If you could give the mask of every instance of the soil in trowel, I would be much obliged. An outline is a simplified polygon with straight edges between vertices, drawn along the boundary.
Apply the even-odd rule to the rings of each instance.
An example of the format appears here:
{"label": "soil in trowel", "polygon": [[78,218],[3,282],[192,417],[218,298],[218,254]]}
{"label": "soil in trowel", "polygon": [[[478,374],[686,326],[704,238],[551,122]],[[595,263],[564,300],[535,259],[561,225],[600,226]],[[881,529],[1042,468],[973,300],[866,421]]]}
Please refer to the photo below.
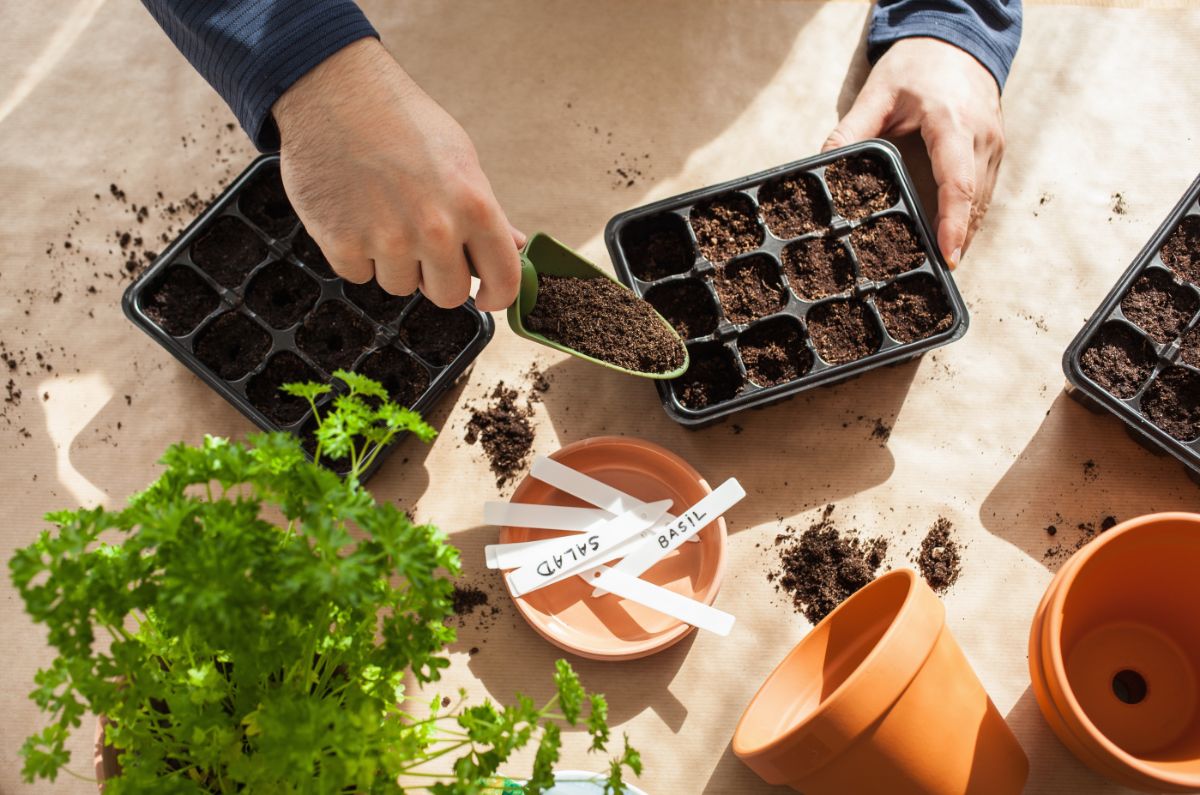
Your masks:
{"label": "soil in trowel", "polygon": [[620,285],[606,278],[583,279],[542,275],[539,279],[537,298],[533,309],[526,318],[526,327],[552,340],[593,357],[630,370],[649,373],[667,372],[682,366],[685,354],[682,343],[656,313],[651,305]]}
{"label": "soil in trowel", "polygon": [[917,561],[922,576],[934,591],[940,594],[948,590],[958,579],[961,573],[961,556],[959,544],[954,537],[954,528],[950,521],[940,516],[934,523],[922,541],[918,552]]}
{"label": "soil in trowel", "polygon": [[820,518],[798,536],[792,528],[777,536],[775,542],[779,556],[779,570],[768,573],[768,580],[774,582],[778,590],[790,598],[797,612],[801,612],[811,623],[816,624],[848,597],[874,580],[887,552],[887,540],[880,538],[866,540],[840,533],[831,516],[835,506],[827,505]]}

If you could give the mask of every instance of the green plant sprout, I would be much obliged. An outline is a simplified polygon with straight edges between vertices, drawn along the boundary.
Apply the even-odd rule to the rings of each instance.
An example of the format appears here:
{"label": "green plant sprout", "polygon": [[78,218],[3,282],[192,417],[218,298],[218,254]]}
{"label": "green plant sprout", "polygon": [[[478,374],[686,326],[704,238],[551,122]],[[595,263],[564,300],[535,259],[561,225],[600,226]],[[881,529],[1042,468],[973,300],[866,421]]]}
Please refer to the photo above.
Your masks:
{"label": "green plant sprout", "polygon": [[[326,457],[350,462],[344,478],[307,459],[297,438],[285,433],[255,434],[246,445],[209,435],[199,447],[176,443],[165,452],[160,477],[121,509],[85,508],[48,514],[53,527],[10,559],[11,576],[33,621],[44,625],[57,657],[36,675],[32,698],[51,721],[22,745],[24,779],[54,778],[70,762],[66,741],[88,713],[106,716],[106,741],[117,753],[121,773],[106,782],[106,793],[395,793],[425,791],[441,795],[505,791],[500,769],[518,748],[536,746],[531,774],[518,790],[535,795],[552,785],[564,726],[580,726],[590,734],[592,751],[605,752],[610,742],[605,697],[585,691],[571,667],[560,659],[554,673],[556,695],[540,707],[522,695],[511,705],[467,704],[464,690],[451,708],[408,693],[405,682],[434,683],[449,664],[444,650],[454,639],[451,579],[461,572],[459,553],[434,525],[416,525],[397,507],[376,501],[358,480],[385,447],[404,432],[429,442],[436,432],[414,412],[392,403],[380,384],[352,372],[336,372],[346,389],[331,398],[329,385],[291,384],[283,389],[310,402],[317,423],[315,461]],[[610,762],[607,788],[621,793],[623,771],[641,772],[641,760],[626,738],[620,754]]]}

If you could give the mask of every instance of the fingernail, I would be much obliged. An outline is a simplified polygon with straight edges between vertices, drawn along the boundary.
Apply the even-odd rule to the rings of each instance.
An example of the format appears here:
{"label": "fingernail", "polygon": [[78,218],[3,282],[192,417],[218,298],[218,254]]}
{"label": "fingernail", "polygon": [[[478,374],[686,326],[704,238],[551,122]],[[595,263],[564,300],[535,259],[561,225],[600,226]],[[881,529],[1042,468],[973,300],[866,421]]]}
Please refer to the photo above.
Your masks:
{"label": "fingernail", "polygon": [[961,248],[957,248],[953,253],[950,258],[949,266],[951,270],[955,269],[958,265],[960,261],[961,255]]}

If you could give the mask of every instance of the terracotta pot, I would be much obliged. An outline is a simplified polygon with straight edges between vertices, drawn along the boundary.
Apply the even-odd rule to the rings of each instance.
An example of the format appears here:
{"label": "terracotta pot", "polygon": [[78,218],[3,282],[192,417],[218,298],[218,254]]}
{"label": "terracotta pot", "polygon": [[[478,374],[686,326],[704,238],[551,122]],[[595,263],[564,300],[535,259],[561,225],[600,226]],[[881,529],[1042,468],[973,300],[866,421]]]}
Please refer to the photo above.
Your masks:
{"label": "terracotta pot", "polygon": [[105,744],[105,727],[109,721],[102,715],[97,721],[94,743],[94,750],[93,754],[94,770],[99,790],[103,792],[105,780],[118,774],[120,770],[117,760],[117,749]]}
{"label": "terracotta pot", "polygon": [[947,627],[942,603],[912,570],[902,569],[887,573],[849,598],[814,628],[779,665],[752,700],[737,726],[732,745],[734,753],[769,784],[786,784],[809,795],[884,792],[894,795],[946,795],[1020,793],[1028,774],[1028,762],[1018,742],[991,701]]}
{"label": "terracotta pot", "polygon": [[1074,754],[1099,773],[1126,786],[1147,791],[1200,792],[1200,514],[1166,513],[1135,518],[1110,530],[1075,554],[1056,574],[1040,603],[1031,628],[1029,661],[1034,693],[1049,725]]}

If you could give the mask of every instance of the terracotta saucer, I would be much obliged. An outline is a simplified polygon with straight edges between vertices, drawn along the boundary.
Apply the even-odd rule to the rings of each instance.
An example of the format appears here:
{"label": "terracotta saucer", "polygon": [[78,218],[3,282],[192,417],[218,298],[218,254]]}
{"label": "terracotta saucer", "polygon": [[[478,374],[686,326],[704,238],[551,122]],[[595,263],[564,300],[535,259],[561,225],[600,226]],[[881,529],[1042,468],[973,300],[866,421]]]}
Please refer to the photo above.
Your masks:
{"label": "terracotta saucer", "polygon": [[[577,576],[514,599],[519,612],[535,631],[560,648],[583,657],[600,660],[630,660],[656,653],[684,639],[695,627],[651,609],[610,594],[598,598],[591,595],[592,588]],[[673,499],[671,513],[679,513],[712,491],[701,475],[677,455],[655,444],[631,438],[608,436],[574,442],[549,457],[646,502]],[[700,530],[700,543],[684,543],[642,575],[643,579],[711,605],[719,592],[725,565],[726,526],[723,517]],[[528,475],[515,490],[510,502],[585,507],[582,502]],[[500,529],[500,543],[519,542],[564,535],[557,531],[512,527]]]}

